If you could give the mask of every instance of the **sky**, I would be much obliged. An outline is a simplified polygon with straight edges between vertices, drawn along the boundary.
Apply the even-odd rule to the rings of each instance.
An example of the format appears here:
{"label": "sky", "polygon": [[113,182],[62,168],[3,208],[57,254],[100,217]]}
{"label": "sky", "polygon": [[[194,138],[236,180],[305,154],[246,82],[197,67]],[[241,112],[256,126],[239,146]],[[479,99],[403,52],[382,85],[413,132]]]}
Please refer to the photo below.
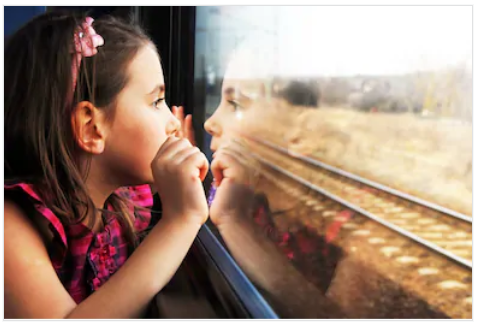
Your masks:
{"label": "sky", "polygon": [[226,61],[232,46],[243,46],[240,40],[246,38],[257,38],[261,46],[251,49],[253,57],[257,57],[259,66],[276,63],[276,73],[287,76],[340,76],[362,74],[401,74],[441,68],[459,64],[471,69],[472,61],[472,8],[468,6],[313,6],[239,7],[204,8],[203,25],[211,31],[205,35],[213,49],[206,49],[206,54],[211,53],[213,59]]}
{"label": "sky", "polygon": [[280,53],[286,57],[295,55],[298,51],[292,49],[310,39],[309,50],[302,51],[301,57],[296,54],[298,60],[304,62],[303,66],[298,64],[286,65],[286,72],[294,72],[290,69],[299,68],[304,73],[311,71],[331,71],[336,74],[346,74],[367,72],[390,73],[403,73],[421,69],[433,69],[461,62],[471,61],[472,45],[472,7],[462,7],[418,6],[414,7],[400,6],[396,7],[390,6],[378,7],[367,6],[363,7],[301,7],[281,8],[280,13],[283,22],[280,26]]}

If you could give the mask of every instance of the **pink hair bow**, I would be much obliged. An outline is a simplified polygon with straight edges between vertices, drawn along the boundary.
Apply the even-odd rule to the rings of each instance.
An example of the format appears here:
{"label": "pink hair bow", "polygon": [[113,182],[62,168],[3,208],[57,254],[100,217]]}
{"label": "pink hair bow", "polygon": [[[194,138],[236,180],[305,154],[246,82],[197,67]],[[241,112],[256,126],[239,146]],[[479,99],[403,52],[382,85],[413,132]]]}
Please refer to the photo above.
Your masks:
{"label": "pink hair bow", "polygon": [[80,65],[82,57],[90,57],[94,56],[98,52],[97,47],[104,45],[104,40],[102,36],[98,35],[95,31],[92,26],[94,19],[88,16],[82,24],[81,28],[75,32],[74,37],[74,45],[75,47],[74,52],[75,56],[72,64],[73,92],[76,86],[78,69]]}

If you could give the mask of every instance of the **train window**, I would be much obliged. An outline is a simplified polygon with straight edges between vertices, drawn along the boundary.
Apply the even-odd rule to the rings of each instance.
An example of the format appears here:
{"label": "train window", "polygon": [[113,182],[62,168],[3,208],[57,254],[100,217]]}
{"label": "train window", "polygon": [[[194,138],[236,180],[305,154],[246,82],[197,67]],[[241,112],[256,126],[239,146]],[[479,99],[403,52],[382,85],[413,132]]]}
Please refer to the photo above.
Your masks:
{"label": "train window", "polygon": [[472,318],[472,8],[464,6],[396,7],[375,6],[265,7],[228,7],[198,7],[196,15],[195,52],[195,98],[204,108],[207,134],[203,149],[210,155],[215,151],[226,151],[246,169],[255,194],[238,191],[229,201],[244,206],[244,215],[223,226],[211,225],[240,266],[281,317],[418,318]]}

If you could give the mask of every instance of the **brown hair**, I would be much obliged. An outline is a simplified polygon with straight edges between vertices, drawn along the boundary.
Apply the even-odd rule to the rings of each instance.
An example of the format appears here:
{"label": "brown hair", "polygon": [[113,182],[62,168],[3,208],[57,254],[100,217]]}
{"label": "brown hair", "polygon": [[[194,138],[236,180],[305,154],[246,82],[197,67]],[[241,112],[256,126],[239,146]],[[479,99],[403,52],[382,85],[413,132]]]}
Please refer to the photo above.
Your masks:
{"label": "brown hair", "polygon": [[[98,48],[98,53],[91,58],[82,58],[72,102],[73,85],[71,65],[74,58],[70,51],[73,47],[74,33],[85,17],[69,13],[50,12],[34,18],[8,39],[5,50],[5,93],[5,181],[26,182],[33,184],[48,207],[66,224],[82,222],[95,206],[87,193],[85,182],[88,170],[82,174],[78,161],[79,154],[70,120],[76,103],[83,101],[89,101],[97,107],[106,110],[108,116],[113,118],[116,98],[128,81],[127,66],[141,48],[146,45],[153,45],[149,37],[137,26],[109,17],[96,20],[93,25],[95,31],[105,39],[105,44]],[[131,217],[128,213],[125,200],[115,193],[106,200],[119,212],[121,221],[128,228],[127,233],[130,242],[136,241]],[[96,223],[94,218],[90,219],[90,224]]]}

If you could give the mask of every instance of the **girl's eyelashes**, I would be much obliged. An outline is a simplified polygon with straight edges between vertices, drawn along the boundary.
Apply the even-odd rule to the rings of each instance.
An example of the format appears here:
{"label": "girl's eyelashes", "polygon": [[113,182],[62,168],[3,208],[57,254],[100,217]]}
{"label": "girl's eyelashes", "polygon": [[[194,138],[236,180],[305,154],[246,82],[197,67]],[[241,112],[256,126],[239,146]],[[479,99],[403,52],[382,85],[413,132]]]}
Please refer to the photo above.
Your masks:
{"label": "girl's eyelashes", "polygon": [[158,107],[159,109],[158,104],[164,101],[166,99],[164,98],[159,98],[153,102],[152,105],[153,107],[158,109]]}
{"label": "girl's eyelashes", "polygon": [[233,100],[229,100],[227,101],[232,107],[233,105],[234,111],[236,111],[242,108],[242,106],[237,102]]}

